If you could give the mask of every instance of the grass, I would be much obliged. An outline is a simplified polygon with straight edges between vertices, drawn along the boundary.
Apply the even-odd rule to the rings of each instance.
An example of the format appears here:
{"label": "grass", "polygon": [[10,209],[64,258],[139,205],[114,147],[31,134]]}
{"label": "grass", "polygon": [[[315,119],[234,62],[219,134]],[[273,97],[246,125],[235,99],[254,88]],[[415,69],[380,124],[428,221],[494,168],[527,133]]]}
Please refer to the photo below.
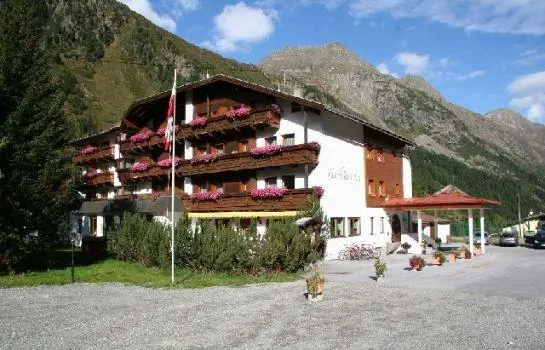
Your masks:
{"label": "grass", "polygon": [[[294,281],[302,277],[297,273],[282,273],[257,276],[252,276],[244,274],[216,273],[206,273],[177,268],[175,276],[175,284],[171,285],[171,275],[170,270],[155,268],[149,268],[141,265],[108,258],[101,260],[92,260],[81,258],[78,251],[77,258],[78,264],[75,268],[75,278],[77,283],[118,283],[155,288],[199,288],[215,286],[239,286],[258,283]],[[46,285],[63,285],[71,283],[71,274],[70,261],[65,259],[70,256],[70,251],[61,251],[55,253],[58,259],[50,259],[50,265],[57,268],[40,271],[34,271],[4,276],[0,276],[0,288],[23,287]]]}

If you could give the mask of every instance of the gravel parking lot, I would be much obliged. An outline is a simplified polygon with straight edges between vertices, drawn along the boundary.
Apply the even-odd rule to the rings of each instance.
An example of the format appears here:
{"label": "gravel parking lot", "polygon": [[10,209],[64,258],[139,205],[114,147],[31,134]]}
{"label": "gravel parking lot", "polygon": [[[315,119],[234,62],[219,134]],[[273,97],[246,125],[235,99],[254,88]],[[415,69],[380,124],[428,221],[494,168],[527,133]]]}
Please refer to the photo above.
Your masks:
{"label": "gravel parking lot", "polygon": [[[348,264],[330,261],[322,265],[327,277],[325,300],[318,303],[309,303],[302,297],[305,290],[304,281],[233,288],[211,288],[195,290],[158,290],[118,285],[76,285],[56,287],[22,288],[0,290],[0,348],[289,348],[336,348],[463,349],[470,348],[503,349],[543,349],[541,326],[545,320],[545,297],[541,280],[531,287],[536,293],[520,293],[525,288],[519,284],[540,278],[505,277],[508,273],[502,261],[511,259],[520,264],[512,271],[530,276],[535,268],[542,277],[545,267],[545,251],[494,247],[490,255],[450,266],[425,268],[422,272],[405,271],[406,257],[391,257],[389,274],[383,283],[370,280],[371,262]],[[458,282],[443,285],[454,278]],[[502,292],[488,293],[499,288]],[[443,274],[450,277],[439,278]]]}

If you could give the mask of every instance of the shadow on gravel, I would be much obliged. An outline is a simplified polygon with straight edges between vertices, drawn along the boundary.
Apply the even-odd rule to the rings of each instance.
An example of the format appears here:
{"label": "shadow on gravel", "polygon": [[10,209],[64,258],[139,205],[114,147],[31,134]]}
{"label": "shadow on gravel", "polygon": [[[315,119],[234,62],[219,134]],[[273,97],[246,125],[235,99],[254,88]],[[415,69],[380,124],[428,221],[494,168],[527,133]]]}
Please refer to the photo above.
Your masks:
{"label": "shadow on gravel", "polygon": [[[26,271],[45,271],[49,269],[63,269],[71,267],[72,253],[70,248],[63,248],[59,249],[55,249],[50,251],[43,252],[33,258],[31,263],[26,267]],[[81,253],[80,249],[76,249],[74,252],[74,266],[89,266],[109,258],[107,254],[99,254],[90,255]]]}

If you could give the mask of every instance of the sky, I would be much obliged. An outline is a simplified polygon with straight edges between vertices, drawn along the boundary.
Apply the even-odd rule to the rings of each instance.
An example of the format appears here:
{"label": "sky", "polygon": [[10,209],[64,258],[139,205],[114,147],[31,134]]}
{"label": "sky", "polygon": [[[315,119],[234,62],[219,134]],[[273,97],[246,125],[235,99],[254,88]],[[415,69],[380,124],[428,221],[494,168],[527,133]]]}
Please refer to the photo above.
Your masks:
{"label": "sky", "polygon": [[339,42],[383,73],[399,77],[409,74],[420,75],[441,92],[448,100],[483,114],[498,108],[511,108],[533,121],[545,124],[545,0],[257,0],[253,1],[205,0],[118,0],[158,25],[190,42],[241,62],[256,64],[270,53],[291,46],[307,46]]}

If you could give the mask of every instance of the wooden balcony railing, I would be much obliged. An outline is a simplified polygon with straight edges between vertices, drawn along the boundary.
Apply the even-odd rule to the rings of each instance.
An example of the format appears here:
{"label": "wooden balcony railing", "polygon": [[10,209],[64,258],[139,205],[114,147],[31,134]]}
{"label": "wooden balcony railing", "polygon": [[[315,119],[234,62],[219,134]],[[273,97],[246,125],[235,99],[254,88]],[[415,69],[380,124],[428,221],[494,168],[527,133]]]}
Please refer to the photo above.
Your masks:
{"label": "wooden balcony railing", "polygon": [[253,199],[249,192],[245,192],[229,194],[225,194],[216,201],[192,201],[188,195],[181,196],[185,207],[188,212],[226,212],[249,211],[293,211],[302,209],[307,203],[313,193],[313,189],[294,189],[288,191],[283,197],[274,199]]}
{"label": "wooden balcony railing", "polygon": [[102,146],[97,148],[92,152],[87,154],[83,154],[79,153],[72,158],[73,163],[80,165],[81,164],[86,164],[96,162],[102,160],[110,160],[114,159],[114,146]]}
{"label": "wooden balcony railing", "polygon": [[[143,181],[147,181],[158,178],[163,176],[167,176],[171,171],[171,167],[160,167],[156,165],[151,165],[144,171],[140,171],[136,172],[129,169],[121,169],[117,170],[118,172],[119,181],[123,183],[136,182]],[[178,168],[180,167],[178,164]]]}
{"label": "wooden balcony railing", "polygon": [[187,176],[199,174],[219,173],[223,172],[232,171],[259,169],[292,165],[303,165],[305,164],[314,165],[318,164],[318,148],[313,144],[301,144],[303,145],[284,146],[282,150],[276,154],[256,157],[249,152],[245,152],[225,155],[219,155],[215,160],[208,162],[195,162],[185,161],[178,170],[182,175]]}
{"label": "wooden balcony railing", "polygon": [[[270,108],[252,110],[248,116],[243,119],[232,119],[224,115],[209,118],[204,126],[191,126],[188,124],[182,125],[176,133],[176,140],[187,139],[193,139],[205,136],[212,136],[216,134],[225,134],[232,130],[239,130],[245,128],[255,128],[268,126],[269,127],[278,128],[280,123],[280,115],[275,112]],[[120,153],[137,153],[149,150],[155,148],[162,147],[164,140],[164,135],[152,134],[149,139],[139,142],[135,142],[128,140],[120,141]]]}
{"label": "wooden balcony railing", "polygon": [[113,185],[114,183],[114,177],[112,172],[103,172],[95,175],[91,177],[84,176],[84,181],[86,185],[91,186]]}
{"label": "wooden balcony railing", "polygon": [[278,128],[280,124],[280,115],[275,112],[270,108],[263,109],[252,110],[248,116],[243,119],[234,119],[230,118],[225,115],[209,118],[204,126],[197,127],[193,127],[189,125],[183,125],[178,133],[177,138],[192,139],[198,138],[205,135],[208,136],[212,136],[216,134],[224,134],[232,130],[237,130],[245,128],[271,127]]}

